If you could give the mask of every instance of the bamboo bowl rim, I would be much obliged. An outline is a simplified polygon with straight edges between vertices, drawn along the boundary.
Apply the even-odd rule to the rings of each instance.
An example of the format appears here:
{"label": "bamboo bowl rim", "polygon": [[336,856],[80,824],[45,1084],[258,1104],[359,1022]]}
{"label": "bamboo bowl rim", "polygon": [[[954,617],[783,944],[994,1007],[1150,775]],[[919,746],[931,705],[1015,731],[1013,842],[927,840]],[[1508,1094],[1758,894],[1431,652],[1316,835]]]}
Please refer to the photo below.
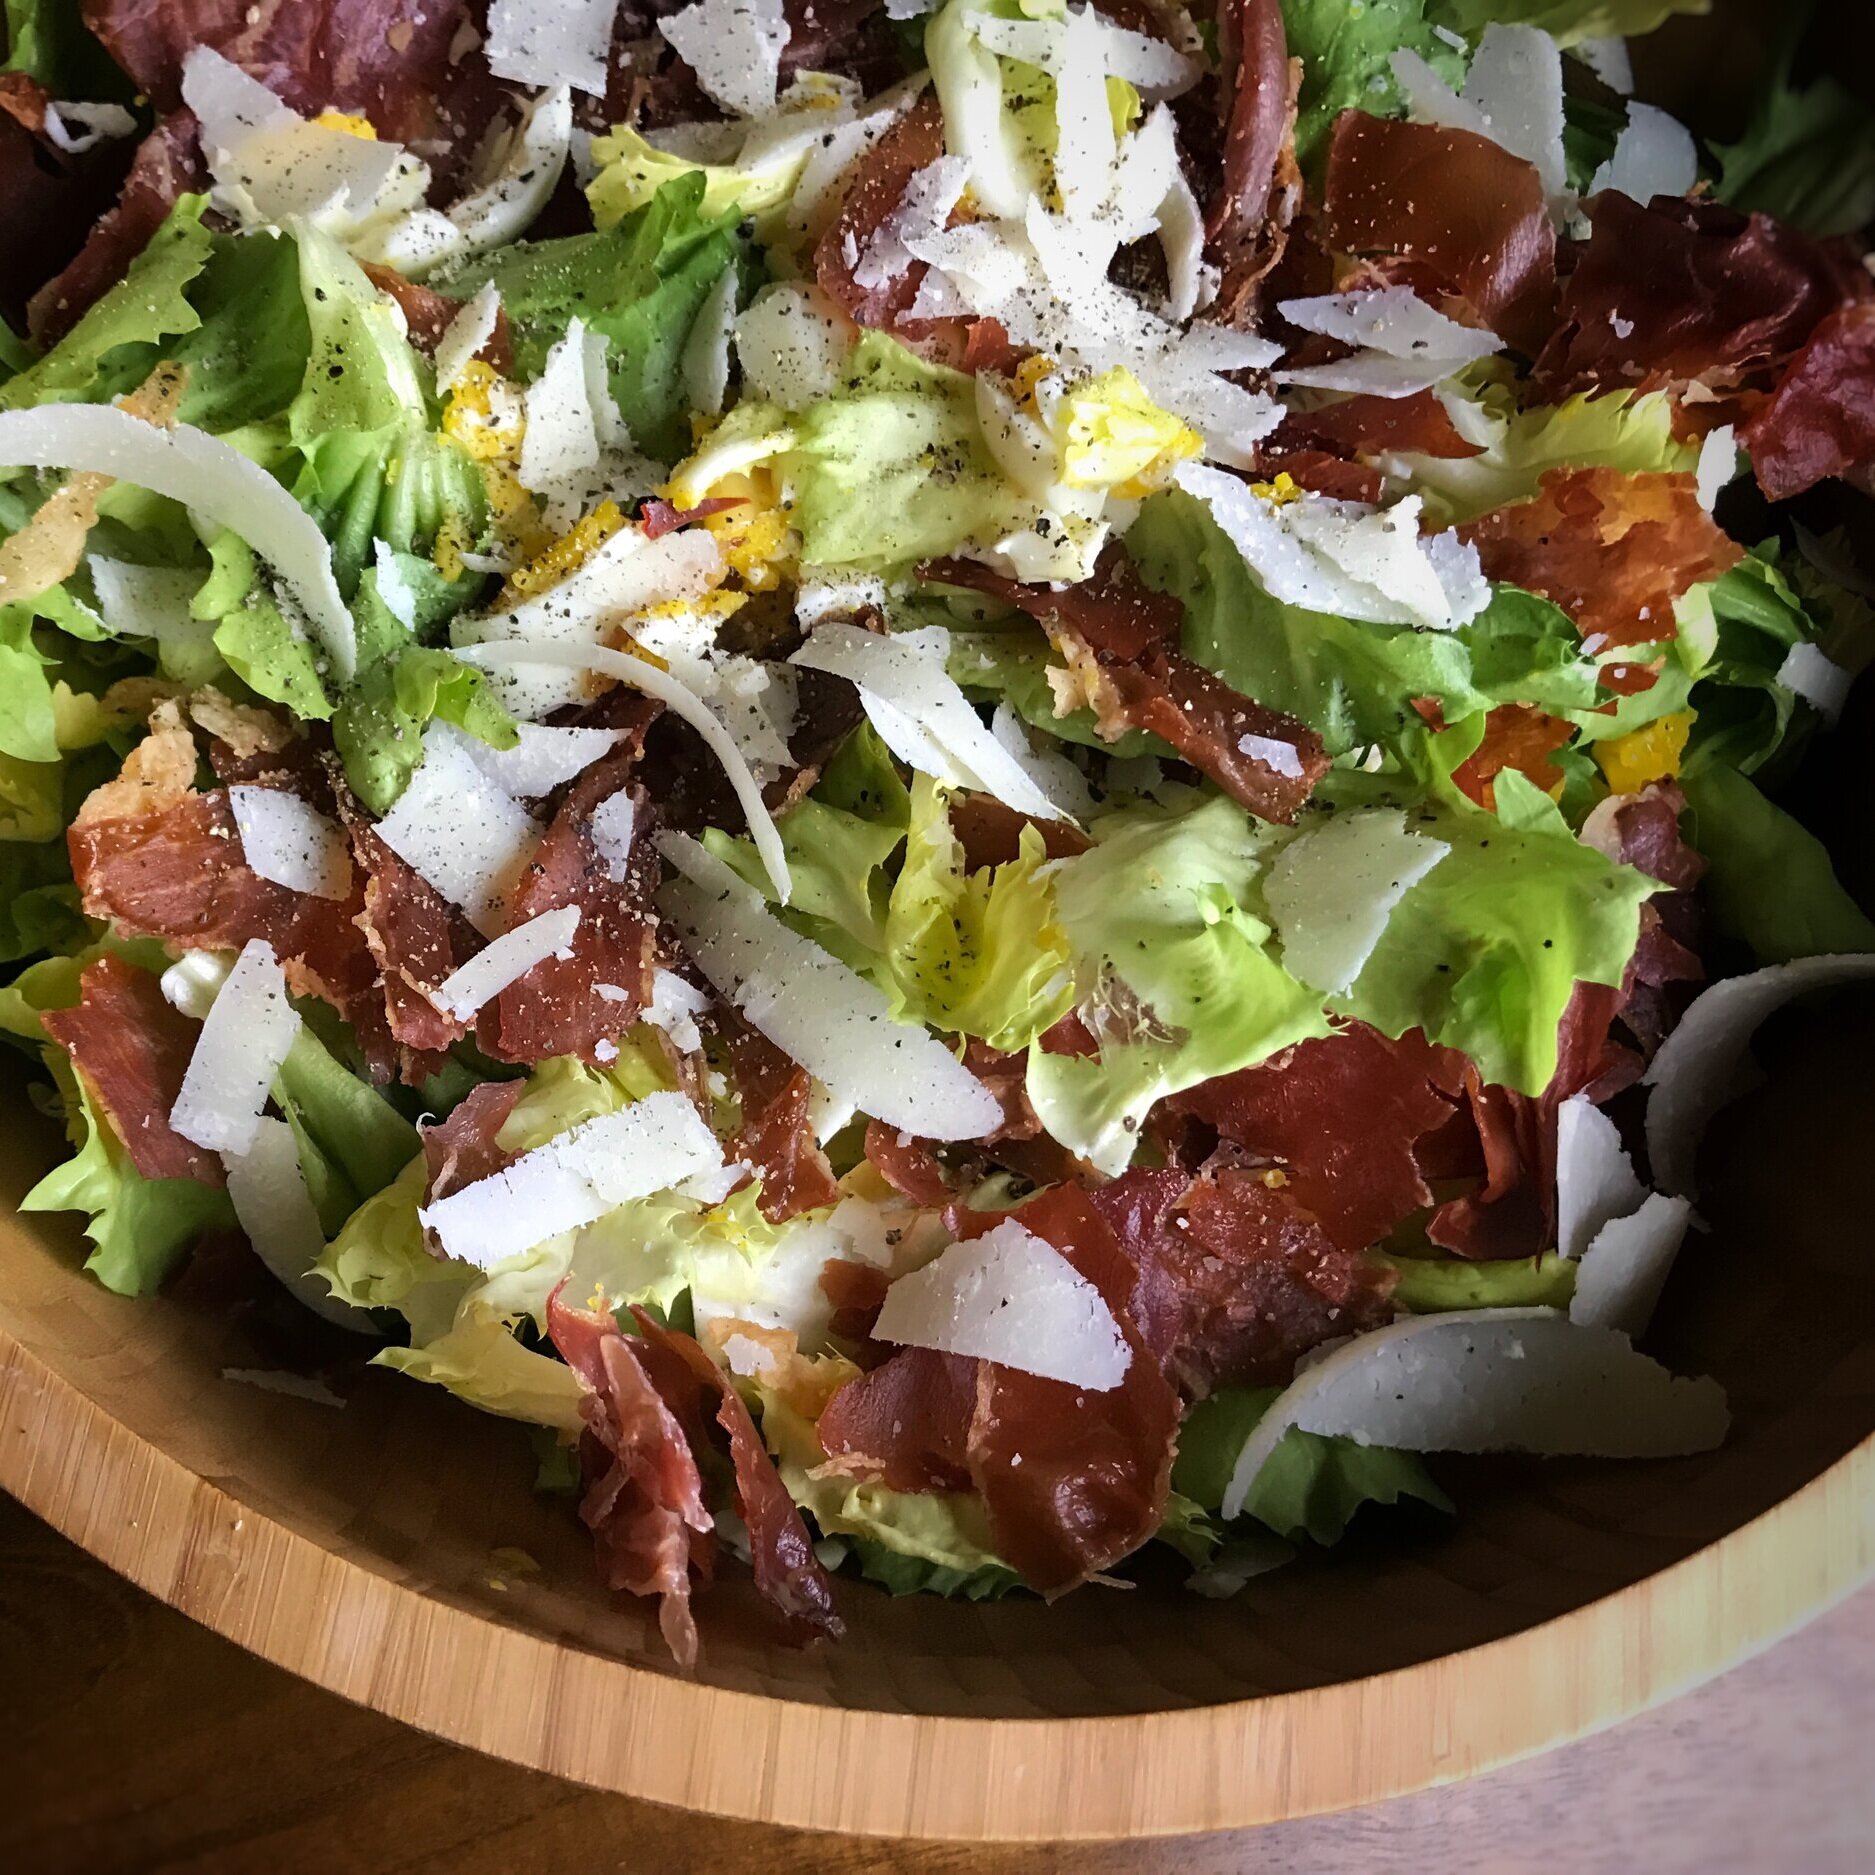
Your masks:
{"label": "bamboo bowl rim", "polygon": [[[1875,1434],[1776,1506],[1664,1570],[1558,1617],[1491,1642],[1374,1676],[1212,1706],[1115,1717],[971,1719],[837,1708],[711,1687],[573,1647],[439,1600],[326,1548],[232,1495],[117,1421],[0,1325],[0,1486],[108,1566],[225,1637],[323,1688],[462,1745],[611,1791],[745,1820],[859,1834],[970,1840],[1098,1839],[1211,1831],[1300,1817],[1446,1784],[1565,1742],[1667,1700],[1757,1650],[1875,1575]],[[226,1593],[240,1576],[274,1585],[266,1598]]]}

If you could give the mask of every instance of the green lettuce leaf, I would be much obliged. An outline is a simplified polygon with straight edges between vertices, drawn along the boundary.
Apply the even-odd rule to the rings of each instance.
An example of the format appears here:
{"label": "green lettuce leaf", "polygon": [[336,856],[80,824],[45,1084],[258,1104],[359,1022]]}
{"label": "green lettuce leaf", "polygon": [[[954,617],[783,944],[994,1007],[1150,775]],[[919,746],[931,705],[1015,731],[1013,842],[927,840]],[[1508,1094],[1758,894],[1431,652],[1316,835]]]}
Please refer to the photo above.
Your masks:
{"label": "green lettuce leaf", "polygon": [[291,237],[262,230],[237,236],[217,235],[212,253],[188,293],[200,324],[180,339],[164,341],[160,355],[187,366],[190,377],[178,412],[180,419],[220,435],[281,417],[301,390],[311,354],[311,328],[302,294],[300,249]]}
{"label": "green lettuce leaf", "polygon": [[274,1092],[332,1165],[342,1173],[356,1203],[391,1185],[419,1150],[418,1132],[375,1087],[346,1068],[309,1029],[303,1025],[278,1073]]}
{"label": "green lettuce leaf", "polygon": [[1397,1307],[1415,1314],[1491,1308],[1540,1307],[1567,1308],[1574,1294],[1577,1265],[1552,1251],[1534,1258],[1474,1261],[1438,1256],[1381,1256],[1398,1278],[1390,1298]]}
{"label": "green lettuce leaf", "polygon": [[[1470,1056],[1488,1081],[1540,1094],[1556,1070],[1558,1025],[1577,980],[1619,985],[1637,940],[1640,905],[1658,885],[1574,839],[1561,819],[1516,826],[1461,801],[1454,807],[1422,807],[1409,817],[1416,829],[1448,843],[1451,850],[1400,902],[1352,990],[1334,1006],[1395,1036],[1415,1027]],[[1512,802],[1522,798],[1514,782],[1503,791]]]}
{"label": "green lettuce leaf", "polygon": [[1111,743],[1100,735],[1092,709],[1083,708],[1059,717],[1055,712],[1056,697],[1047,677],[1050,669],[1065,673],[1042,635],[1026,624],[1005,629],[965,630],[949,625],[948,675],[975,698],[1006,702],[1028,724],[1064,740],[1099,749],[1118,759],[1146,756],[1176,760],[1175,752],[1158,738],[1143,732],[1129,731]]}
{"label": "green lettuce leaf", "polygon": [[640,450],[668,462],[684,454],[690,445],[682,356],[694,320],[725,268],[751,266],[735,207],[713,213],[705,206],[706,178],[695,170],[666,184],[649,203],[600,232],[504,249],[438,285],[465,298],[486,281],[494,281],[513,329],[517,367],[524,380],[537,376],[548,352],[576,316],[609,340],[608,365],[612,393]]}
{"label": "green lettuce leaf", "polygon": [[760,218],[787,204],[813,146],[796,139],[783,140],[773,155],[744,167],[702,164],[655,147],[629,125],[616,125],[592,141],[591,157],[597,171],[585,189],[596,227],[608,230],[628,215],[650,205],[668,183],[694,174],[703,177],[703,188],[696,210],[700,217],[710,221],[733,213],[742,218]]}
{"label": "green lettuce leaf", "polygon": [[226,1191],[188,1179],[147,1179],[138,1171],[74,1072],[66,1052],[47,1040],[39,1022],[41,1012],[75,1006],[80,999],[80,977],[85,966],[108,949],[146,967],[161,969],[166,961],[159,944],[108,942],[70,956],[55,956],[30,966],[0,993],[0,1032],[39,1048],[40,1057],[58,1092],[72,1156],[41,1179],[20,1202],[22,1212],[80,1211],[87,1214],[86,1234],[93,1245],[84,1267],[115,1293],[134,1296],[152,1293],[175,1271],[204,1230],[235,1225]]}
{"label": "green lettuce leaf", "polygon": [[1656,29],[1671,16],[1709,12],[1711,0],[1432,0],[1428,10],[1435,20],[1475,38],[1491,23],[1524,24],[1540,27],[1567,48],[1586,39],[1641,36]]}
{"label": "green lettuce leaf", "polygon": [[1123,1170],[1146,1112],[1161,1097],[1267,1058],[1293,1043],[1329,1032],[1319,997],[1287,974],[1266,949],[1271,929],[1255,910],[1258,876],[1278,834],[1257,827],[1232,801],[1194,796],[1195,805],[1128,808],[1093,823],[1094,848],[1057,866],[1054,876],[1057,916],[1075,956],[1077,1008],[1103,1042],[1098,1058],[1079,1058],[1030,1049],[1026,1081],[1029,1096],[1053,1136],[1107,1172]]}
{"label": "green lettuce leaf", "polygon": [[1073,957],[1054,914],[1053,895],[1043,873],[1048,861],[1042,837],[1034,827],[1024,827],[1017,859],[967,875],[962,847],[950,824],[948,791],[923,774],[914,779],[904,863],[889,896],[879,980],[894,998],[894,1016],[949,1032],[977,1036],[1006,1053],[1022,1050],[1064,1015],[1073,1001]]}
{"label": "green lettuce leaf", "polygon": [[1748,774],[1787,764],[1817,720],[1776,675],[1792,645],[1819,637],[1818,627],[1780,568],[1774,541],[1751,553],[1717,581],[1693,589],[1675,605],[1680,634],[1674,643],[1678,664],[1691,667],[1696,677],[1689,700],[1697,715],[1684,761],[1688,771],[1724,766]]}
{"label": "green lettuce leaf", "polygon": [[1332,756],[1377,742],[1393,748],[1423,727],[1409,700],[1415,697],[1436,697],[1448,722],[1485,708],[1489,700],[1472,682],[1468,650],[1462,636],[1354,622],[1285,605],[1265,592],[1203,504],[1179,490],[1149,498],[1125,540],[1148,583],[1181,599],[1186,608],[1183,650],[1244,694],[1302,719],[1321,734]]}
{"label": "green lettuce leaf", "polygon": [[[1415,1454],[1292,1429],[1286,1433],[1257,1478],[1246,1504],[1246,1513],[1283,1538],[1305,1534],[1319,1546],[1338,1542],[1363,1503],[1391,1505],[1410,1498],[1449,1513],[1454,1507]],[[1218,1510],[1244,1443],[1281,1390],[1224,1387],[1189,1408],[1181,1428],[1173,1476],[1174,1489],[1206,1511]]]}
{"label": "green lettuce leaf", "polygon": [[[88,309],[65,338],[38,362],[0,386],[0,410],[119,394],[139,383],[155,360],[154,346],[164,339],[195,331],[201,320],[186,292],[208,262],[215,240],[201,224],[208,198],[198,195],[181,197],[119,282]],[[102,387],[99,378],[126,347],[127,370],[112,371]]]}
{"label": "green lettuce leaf", "polygon": [[1403,104],[1390,66],[1396,49],[1420,53],[1455,88],[1462,84],[1466,58],[1432,30],[1426,0],[1367,0],[1363,5],[1350,5],[1347,0],[1281,0],[1290,56],[1304,61],[1295,130],[1296,158],[1311,176],[1317,173],[1335,119],[1348,108],[1380,116],[1399,114]]}
{"label": "green lettuce leaf", "polygon": [[4,0],[7,56],[0,70],[22,73],[40,82],[55,100],[131,101],[134,87],[87,27],[80,8],[67,0]]}
{"label": "green lettuce leaf", "polygon": [[310,642],[285,617],[256,555],[237,534],[224,531],[209,544],[213,570],[192,601],[192,615],[214,624],[214,646],[230,667],[258,696],[283,704],[304,720],[326,720],[333,710],[320,676],[318,660]]}
{"label": "green lettuce leaf", "polygon": [[1758,790],[1750,778],[1715,763],[1687,774],[1682,780],[1693,815],[1692,845],[1709,863],[1701,892],[1721,930],[1748,945],[1762,965],[1813,955],[1875,951],[1875,922],[1853,901],[1836,878],[1829,853],[1821,841]]}
{"label": "green lettuce leaf", "polygon": [[1815,14],[1815,4],[1798,3],[1786,9],[1776,52],[1741,138],[1735,143],[1713,145],[1720,166],[1714,194],[1741,211],[1764,213],[1820,236],[1857,235],[1875,220],[1875,129],[1866,102],[1826,70],[1799,87],[1792,70]]}

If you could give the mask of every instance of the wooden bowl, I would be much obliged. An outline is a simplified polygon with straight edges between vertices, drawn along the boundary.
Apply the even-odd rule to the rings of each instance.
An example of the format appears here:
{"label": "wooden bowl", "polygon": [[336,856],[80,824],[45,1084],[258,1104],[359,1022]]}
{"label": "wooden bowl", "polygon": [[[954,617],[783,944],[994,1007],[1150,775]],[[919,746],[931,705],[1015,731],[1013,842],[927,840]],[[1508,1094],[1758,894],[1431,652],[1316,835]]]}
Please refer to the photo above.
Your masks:
{"label": "wooden bowl", "polygon": [[[536,1497],[526,1436],[417,1383],[340,1358],[340,1341],[311,1341],[250,1257],[204,1254],[173,1293],[139,1303],[108,1294],[80,1273],[75,1221],[31,1216],[0,1224],[0,1485],[111,1566],[196,1619],[320,1685],[464,1744],[613,1790],[735,1817],[887,1835],[1049,1839],[1206,1830],[1303,1815],[1449,1781],[1622,1718],[1741,1658],[1875,1571],[1875,1160],[1864,1143],[1875,1135],[1875,996],[1844,997],[1777,1030],[1771,1083],[1720,1120],[1707,1155],[1707,1210],[1717,1227],[1684,1253],[1651,1345],[1679,1370],[1715,1372],[1730,1390],[1737,1426],[1722,1451],[1666,1464],[1460,1460],[1435,1465],[1460,1514],[1366,1513],[1342,1546],[1211,1603],[1151,1574],[1133,1591],[1088,1589],[1058,1604],[955,1605],[842,1584],[847,1642],[802,1653],[776,1644],[746,1584],[724,1581],[704,1600],[704,1660],[694,1680],[673,1673],[644,1604],[604,1594],[568,1500]],[[8,1208],[57,1149],[53,1129],[16,1094],[0,1159]],[[251,1385],[310,1362],[342,1406]]]}

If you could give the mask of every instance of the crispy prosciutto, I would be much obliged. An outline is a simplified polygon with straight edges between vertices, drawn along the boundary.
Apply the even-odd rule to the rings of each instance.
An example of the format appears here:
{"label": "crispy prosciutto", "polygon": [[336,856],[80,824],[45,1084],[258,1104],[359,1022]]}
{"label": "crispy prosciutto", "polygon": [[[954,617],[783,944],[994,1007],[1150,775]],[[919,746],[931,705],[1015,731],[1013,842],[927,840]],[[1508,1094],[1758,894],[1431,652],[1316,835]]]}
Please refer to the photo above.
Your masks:
{"label": "crispy prosciutto", "polygon": [[[834,1393],[818,1425],[823,1443],[837,1469],[914,1489],[949,1489],[972,1483],[984,1499],[998,1553],[1044,1594],[1062,1593],[1121,1560],[1150,1536],[1163,1519],[1179,1402],[1127,1312],[1135,1281],[1133,1265],[1106,1222],[1078,1187],[1063,1184],[1022,1206],[1020,1222],[1057,1248],[1109,1303],[1133,1353],[1123,1382],[1107,1392],[1090,1392],[990,1362],[907,1348]],[[1000,1214],[976,1212],[958,1220],[977,1232],[994,1227]]]}
{"label": "crispy prosciutto", "polygon": [[426,1165],[428,1201],[433,1202],[504,1169],[516,1156],[497,1145],[496,1137],[524,1090],[524,1081],[480,1083],[443,1121],[421,1124],[419,1130]]}
{"label": "crispy prosciutto", "polygon": [[1575,731],[1569,722],[1526,705],[1497,706],[1487,714],[1484,737],[1477,750],[1452,774],[1458,789],[1487,810],[1496,812],[1495,778],[1509,768],[1518,771],[1545,793],[1560,786],[1566,777],[1551,758],[1570,741]]}
{"label": "crispy prosciutto", "polygon": [[579,1515],[593,1532],[602,1574],[610,1589],[660,1597],[659,1625],[675,1659],[685,1669],[695,1665],[699,1641],[690,1602],[692,1567],[707,1580],[713,1563],[713,1526],[687,1427],[676,1415],[650,1374],[647,1343],[624,1335],[610,1317],[567,1307],[556,1292],[548,1304],[548,1326],[554,1345],[583,1383],[581,1458],[586,1484]]}
{"label": "crispy prosciutto", "polygon": [[1092,700],[1102,734],[1115,739],[1127,729],[1143,729],[1157,735],[1249,811],[1271,821],[1291,822],[1330,763],[1320,737],[1304,723],[1245,697],[1174,647],[1184,614],[1179,602],[1147,585],[1121,543],[1103,548],[1092,579],[1062,588],[1017,582],[971,560],[947,559],[920,568],[922,577],[986,593],[1043,622]]}
{"label": "crispy prosciutto", "polygon": [[[379,972],[356,920],[366,908],[359,890],[343,902],[301,894],[260,878],[245,862],[226,788],[195,790],[196,740],[174,702],[158,706],[150,733],[127,758],[118,778],[95,791],[81,807],[67,835],[74,873],[85,910],[127,934],[159,937],[188,948],[236,949],[258,936],[272,943],[294,992],[328,1001],[352,1023],[376,1073],[394,1073],[397,1057],[376,984]],[[274,777],[283,785],[313,786],[305,765],[283,764]],[[313,801],[325,811],[332,809],[330,797]]]}
{"label": "crispy prosciutto", "polygon": [[[393,299],[404,316],[410,339],[433,360],[438,343],[461,310],[463,302],[409,279],[393,267],[364,262],[364,271],[375,286]],[[497,305],[494,329],[475,355],[505,377],[514,373],[513,336],[505,309]]]}
{"label": "crispy prosciutto", "polygon": [[1659,197],[1645,205],[1613,192],[1594,198],[1592,234],[1564,288],[1558,326],[1537,360],[1536,380],[1546,394],[1559,399],[1576,392],[1645,389],[1697,380],[1714,389],[1736,387],[1793,356],[1839,306],[1875,291],[1847,244],[1819,241],[1761,215],[1744,216],[1715,202]]}
{"label": "crispy prosciutto", "polygon": [[[550,910],[577,904],[582,915],[567,958],[550,955],[498,995],[482,1028],[485,1047],[498,1058],[528,1064],[550,1055],[572,1054],[599,1063],[614,1037],[629,1027],[650,996],[655,927],[649,904],[660,873],[648,799],[635,775],[640,750],[636,739],[591,767],[573,783],[510,898],[507,919],[510,928]],[[637,806],[637,827],[622,878],[617,878],[594,842],[591,825],[594,809],[627,787]],[[597,984],[627,991],[623,1002],[600,995]]]}
{"label": "crispy prosciutto", "polygon": [[1743,550],[1720,530],[1699,502],[1695,478],[1689,474],[1628,474],[1606,467],[1552,469],[1543,475],[1536,498],[1494,510],[1460,528],[1461,536],[1477,546],[1485,574],[1548,597],[1572,617],[1590,650],[1665,640],[1674,636],[1673,604],[1690,586],[1717,578],[1743,558]]}
{"label": "crispy prosciutto", "polygon": [[812,1077],[725,1004],[712,1018],[727,1031],[734,1081],[742,1109],[742,1125],[728,1157],[748,1161],[761,1181],[757,1207],[770,1223],[780,1223],[800,1213],[838,1203],[842,1194],[809,1121]]}
{"label": "crispy prosciutto", "polygon": [[217,1187],[226,1182],[219,1156],[184,1139],[170,1127],[168,1116],[175,1104],[201,1025],[169,1006],[156,976],[109,954],[88,965],[80,977],[81,1001],[74,1007],[43,1013],[41,1027],[67,1054],[139,1173],[150,1179],[189,1178]]}
{"label": "crispy prosciutto", "polygon": [[1822,323],[1793,361],[1769,397],[1742,428],[1740,439],[1749,453],[1759,487],[1770,500],[1788,500],[1832,476],[1851,476],[1866,485],[1869,468],[1875,461],[1875,305],[1865,301],[1840,308]]}
{"label": "crispy prosciutto", "polygon": [[1280,0],[1225,0],[1218,10],[1219,45],[1223,60],[1224,141],[1218,182],[1205,208],[1206,244],[1224,274],[1219,295],[1227,317],[1235,318],[1252,290],[1282,257],[1288,221],[1300,203],[1300,177],[1295,164],[1293,138],[1302,63],[1290,60]]}
{"label": "crispy prosciutto", "polygon": [[1468,305],[1479,323],[1534,353],[1551,330],[1556,277],[1555,237],[1541,180],[1534,166],[1484,137],[1466,131],[1374,117],[1348,110],[1336,121],[1330,145],[1323,207],[1334,247],[1358,254],[1398,257],[1423,271]]}
{"label": "crispy prosciutto", "polygon": [[1388,398],[1370,394],[1352,395],[1314,410],[1289,414],[1271,441],[1279,450],[1317,448],[1342,457],[1361,458],[1388,452],[1408,452],[1443,459],[1469,458],[1482,452],[1479,446],[1465,442],[1433,390],[1423,390],[1404,398]]}
{"label": "crispy prosciutto", "polygon": [[906,271],[875,287],[860,286],[853,271],[879,228],[895,212],[910,180],[946,153],[943,115],[935,97],[922,98],[852,167],[840,212],[820,238],[813,256],[814,276],[821,288],[857,325],[888,330],[901,329],[900,320],[916,298],[927,270],[923,263],[914,261]]}

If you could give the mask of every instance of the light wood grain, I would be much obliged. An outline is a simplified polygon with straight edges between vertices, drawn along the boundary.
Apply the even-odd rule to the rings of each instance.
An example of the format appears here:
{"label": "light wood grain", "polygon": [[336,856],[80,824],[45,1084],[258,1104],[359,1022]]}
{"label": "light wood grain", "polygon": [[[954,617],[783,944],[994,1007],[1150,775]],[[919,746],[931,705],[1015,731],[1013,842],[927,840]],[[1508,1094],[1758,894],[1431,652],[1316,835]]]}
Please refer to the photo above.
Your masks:
{"label": "light wood grain", "polygon": [[[418,1385],[338,1359],[340,1343],[311,1341],[250,1261],[203,1259],[178,1294],[140,1304],[108,1296],[76,1272],[74,1233],[30,1218],[0,1235],[0,1484],[112,1566],[205,1624],[345,1697],[504,1758],[638,1796],[789,1825],[916,1837],[1043,1839],[1137,1836],[1293,1818],[1462,1778],[1637,1712],[1739,1658],[1845,1592],[1875,1564],[1875,1306],[1866,1277],[1875,1167],[1833,1144],[1875,1134],[1875,1089],[1865,1076],[1875,1007],[1866,997],[1792,1019],[1770,1089],[1726,1116],[1709,1160],[1715,1236],[1694,1245],[1672,1289],[1656,1345],[1675,1366],[1717,1372],[1732,1391],[1738,1426],[1723,1452],[1640,1466],[1468,1462],[1442,1471],[1464,1515],[1375,1519],[1338,1552],[1257,1583],[1234,1603],[1204,1604],[1163,1581],[1041,1604],[954,1608],[846,1586],[847,1644],[803,1653],[776,1647],[748,1591],[726,1586],[707,1603],[705,1663],[694,1681],[671,1673],[639,1604],[604,1597],[566,1505],[532,1496],[525,1440]],[[318,1369],[346,1402],[338,1409],[229,1382],[223,1371],[292,1365]],[[48,1147],[24,1120],[1,1146],[0,1170],[15,1192]],[[542,1574],[503,1581],[489,1555],[503,1545],[530,1551]]]}
{"label": "light wood grain", "polygon": [[1309,1875],[1356,1868],[1368,1875],[1487,1871],[1499,1875],[1763,1875],[1863,1875],[1875,1842],[1875,1783],[1868,1778],[1869,1738],[1875,1727],[1875,1587],[1702,1689],[1618,1728],[1477,1780],[1372,1807],[1230,1835],[1098,1848],[891,1845],[694,1816],[576,1786],[438,1742],[290,1677],[161,1606],[0,1497],[0,1684],[10,1688],[4,1753],[9,1795],[0,1810],[0,1867],[50,1875],[590,1875],[855,1875],[888,1869],[896,1875]]}

